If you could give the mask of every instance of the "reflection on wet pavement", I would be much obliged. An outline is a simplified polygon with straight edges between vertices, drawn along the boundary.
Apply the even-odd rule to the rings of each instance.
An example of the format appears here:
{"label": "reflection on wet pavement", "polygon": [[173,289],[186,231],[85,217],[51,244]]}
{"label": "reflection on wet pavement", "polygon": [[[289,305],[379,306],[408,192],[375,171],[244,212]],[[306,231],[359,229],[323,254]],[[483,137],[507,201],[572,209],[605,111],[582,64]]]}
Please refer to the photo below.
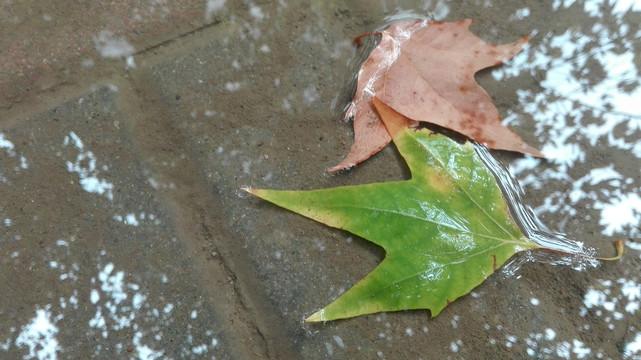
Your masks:
{"label": "reflection on wet pavement", "polygon": [[[30,41],[0,43],[8,51],[0,52],[0,162],[0,357],[32,359],[91,358],[181,359],[186,358],[396,358],[419,359],[490,358],[641,359],[641,175],[640,46],[641,7],[634,1],[469,2],[465,6],[443,1],[354,1],[347,4],[316,2],[138,1],[106,9],[69,7],[70,15],[54,6],[32,11],[29,4],[0,4],[0,23],[12,24],[5,34]],[[544,150],[547,160],[502,153],[495,154],[524,188],[523,200],[549,226],[607,256],[613,239],[626,239],[627,252],[621,261],[577,271],[553,254],[522,256],[434,318],[422,311],[380,314],[312,326],[300,321],[345,291],[381,261],[383,251],[349,234],[318,225],[254,199],[238,196],[242,185],[286,189],[306,189],[400,179],[404,172],[392,147],[348,172],[329,176],[323,171],[341,160],[351,144],[351,125],[340,122],[361,53],[350,44],[353,36],[382,27],[391,20],[417,16],[446,21],[474,18],[471,30],[490,43],[505,43],[532,32],[532,40],[523,52],[504,65],[477,75],[477,79],[493,98],[502,116],[527,142]],[[101,14],[89,25],[81,14]],[[50,43],[41,39],[48,32],[59,35]],[[66,25],[77,18],[80,31]]]}

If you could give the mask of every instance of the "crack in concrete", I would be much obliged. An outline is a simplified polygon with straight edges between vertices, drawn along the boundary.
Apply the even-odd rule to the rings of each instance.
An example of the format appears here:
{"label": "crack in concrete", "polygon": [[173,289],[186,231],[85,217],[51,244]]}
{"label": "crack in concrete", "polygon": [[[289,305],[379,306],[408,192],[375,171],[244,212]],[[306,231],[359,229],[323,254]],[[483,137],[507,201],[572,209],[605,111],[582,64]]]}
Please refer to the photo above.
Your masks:
{"label": "crack in concrete", "polygon": [[156,50],[167,46],[178,41],[179,40],[192,35],[203,32],[203,31],[221,24],[223,22],[220,20],[216,20],[213,22],[200,27],[195,28],[187,32],[179,34],[174,37],[165,40],[149,46],[141,50],[137,51],[133,54],[134,56],[139,55],[145,55],[151,52]]}

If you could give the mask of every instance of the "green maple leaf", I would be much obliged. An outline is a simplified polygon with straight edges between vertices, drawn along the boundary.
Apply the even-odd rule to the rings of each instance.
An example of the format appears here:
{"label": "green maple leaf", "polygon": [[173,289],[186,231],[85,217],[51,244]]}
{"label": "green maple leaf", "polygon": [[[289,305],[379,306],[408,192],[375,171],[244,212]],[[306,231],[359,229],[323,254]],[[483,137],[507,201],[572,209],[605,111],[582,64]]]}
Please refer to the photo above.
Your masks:
{"label": "green maple leaf", "polygon": [[525,237],[511,217],[496,180],[478,156],[470,143],[461,145],[444,136],[425,130],[414,130],[405,126],[409,120],[375,99],[375,104],[396,146],[411,170],[410,180],[341,187],[308,191],[285,191],[245,189],[251,193],[275,204],[330,226],[346,230],[383,247],[386,253],[384,260],[367,276],[329,305],[309,317],[306,321],[326,321],[385,311],[429,309],[435,317],[450,303],[469,292],[481,283],[517,252],[541,247]]}

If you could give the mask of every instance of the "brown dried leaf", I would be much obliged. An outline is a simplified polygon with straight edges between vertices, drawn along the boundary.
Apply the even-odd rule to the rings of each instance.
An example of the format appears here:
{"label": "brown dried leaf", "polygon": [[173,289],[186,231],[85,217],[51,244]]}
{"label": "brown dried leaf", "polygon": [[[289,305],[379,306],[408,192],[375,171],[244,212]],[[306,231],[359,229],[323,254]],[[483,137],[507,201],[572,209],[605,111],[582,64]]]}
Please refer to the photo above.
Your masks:
{"label": "brown dried leaf", "polygon": [[345,116],[354,118],[354,143],[348,155],[340,164],[328,171],[334,171],[350,167],[365,160],[380,150],[391,140],[372,104],[372,97],[376,96],[393,109],[413,120],[429,122],[454,130],[494,149],[506,150],[541,156],[540,151],[524,143],[522,139],[501,123],[501,119],[490,97],[475,81],[474,74],[481,69],[500,64],[516,55],[529,40],[529,35],[511,44],[501,45],[487,44],[469,31],[472,20],[467,19],[452,23],[419,21],[397,22],[381,33],[382,40],[362,66],[359,75],[356,94]]}

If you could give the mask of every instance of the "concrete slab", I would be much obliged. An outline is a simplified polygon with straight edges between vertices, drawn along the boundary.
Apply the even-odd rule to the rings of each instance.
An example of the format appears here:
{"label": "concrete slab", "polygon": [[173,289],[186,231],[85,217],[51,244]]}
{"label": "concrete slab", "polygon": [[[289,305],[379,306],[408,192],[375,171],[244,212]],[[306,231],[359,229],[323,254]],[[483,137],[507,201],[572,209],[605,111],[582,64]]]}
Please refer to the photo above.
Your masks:
{"label": "concrete slab", "polygon": [[[60,86],[74,84],[86,77],[95,77],[114,71],[114,59],[120,59],[146,51],[173,39],[220,21],[227,12],[223,9],[216,11],[215,1],[206,2],[189,0],[173,1],[159,1],[138,0],[134,1],[99,2],[58,1],[54,3],[40,2],[5,2],[0,5],[0,92],[0,108],[8,108],[30,96],[59,92]],[[117,69],[122,69],[122,63],[118,62]]]}
{"label": "concrete slab", "polygon": [[216,291],[204,291],[203,283],[225,282],[221,278],[204,279],[172,225],[171,212],[157,196],[164,184],[156,183],[137,157],[133,139],[125,126],[126,121],[115,103],[116,90],[104,87],[21,122],[19,126],[2,130],[3,142],[14,144],[2,157],[2,261],[0,306],[3,320],[1,326],[6,352],[4,358],[32,358],[37,351],[55,356],[57,352],[71,358],[114,357],[179,357],[187,354],[221,358],[243,357],[245,347],[238,344],[238,334],[230,333],[224,313],[216,310],[215,302],[227,309],[228,288],[216,286]]}

